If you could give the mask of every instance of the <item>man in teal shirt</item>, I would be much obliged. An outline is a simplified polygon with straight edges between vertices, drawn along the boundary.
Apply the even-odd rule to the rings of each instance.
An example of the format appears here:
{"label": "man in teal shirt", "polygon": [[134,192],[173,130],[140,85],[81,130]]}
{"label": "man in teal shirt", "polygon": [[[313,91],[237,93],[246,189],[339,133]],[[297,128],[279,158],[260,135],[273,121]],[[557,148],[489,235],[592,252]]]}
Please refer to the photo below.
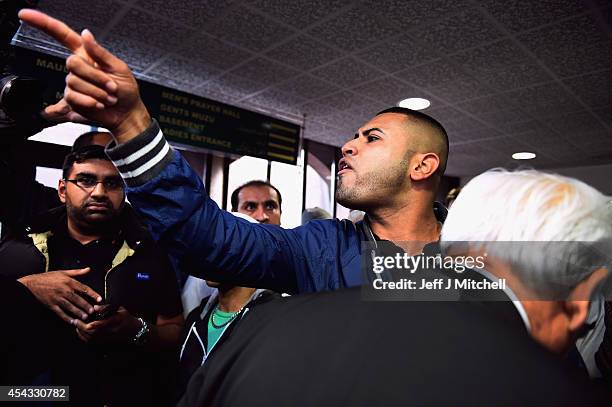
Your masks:
{"label": "man in teal shirt", "polygon": [[[222,337],[227,337],[236,327],[236,322],[245,316],[249,308],[259,303],[268,301],[277,297],[273,292],[265,290],[207,281],[209,286],[217,289],[215,293],[203,299],[198,307],[191,311],[187,317],[185,325],[187,329],[180,356],[179,393],[182,394],[192,374],[203,364]],[[232,194],[231,198],[232,212],[248,216],[240,216],[248,221],[280,225],[282,197],[279,190],[267,181],[251,181],[237,188]]]}

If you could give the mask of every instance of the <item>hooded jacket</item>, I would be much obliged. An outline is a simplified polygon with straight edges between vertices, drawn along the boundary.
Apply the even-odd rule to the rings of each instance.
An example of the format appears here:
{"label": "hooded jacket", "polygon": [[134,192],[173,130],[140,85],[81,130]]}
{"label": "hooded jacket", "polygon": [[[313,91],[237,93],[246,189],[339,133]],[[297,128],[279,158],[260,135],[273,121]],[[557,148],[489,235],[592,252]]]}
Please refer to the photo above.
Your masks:
{"label": "hooded jacket", "polygon": [[254,291],[250,298],[233,320],[226,325],[216,343],[211,347],[208,346],[208,323],[210,316],[214,309],[219,303],[217,290],[212,294],[201,301],[200,305],[193,309],[189,314],[186,320],[186,328],[180,353],[179,372],[179,395],[182,395],[190,378],[197,368],[203,365],[212,352],[217,350],[233,333],[239,325],[241,320],[246,316],[251,309],[259,304],[265,303],[281,297],[280,295],[264,289],[259,289]]}

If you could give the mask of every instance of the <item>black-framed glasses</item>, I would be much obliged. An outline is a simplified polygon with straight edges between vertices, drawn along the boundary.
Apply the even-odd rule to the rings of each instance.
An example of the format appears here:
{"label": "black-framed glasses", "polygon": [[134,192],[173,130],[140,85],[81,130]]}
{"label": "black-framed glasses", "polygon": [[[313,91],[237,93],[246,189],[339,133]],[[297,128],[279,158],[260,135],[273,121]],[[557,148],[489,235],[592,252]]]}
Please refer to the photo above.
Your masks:
{"label": "black-framed glasses", "polygon": [[78,176],[74,179],[64,179],[65,182],[70,182],[83,189],[87,191],[92,191],[99,183],[103,184],[104,188],[108,191],[116,191],[124,189],[125,185],[121,177],[108,177],[101,180],[96,179],[98,178],[87,176]]}

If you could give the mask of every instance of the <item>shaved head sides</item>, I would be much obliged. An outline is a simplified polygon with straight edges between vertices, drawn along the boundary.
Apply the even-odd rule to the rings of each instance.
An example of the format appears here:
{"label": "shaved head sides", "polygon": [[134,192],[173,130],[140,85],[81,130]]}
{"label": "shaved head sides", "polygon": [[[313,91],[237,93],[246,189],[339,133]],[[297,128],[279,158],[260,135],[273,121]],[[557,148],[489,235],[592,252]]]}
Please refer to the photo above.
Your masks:
{"label": "shaved head sides", "polygon": [[444,174],[446,167],[449,149],[449,143],[446,131],[442,125],[436,120],[430,116],[418,111],[400,107],[392,107],[379,112],[376,115],[391,113],[401,114],[405,116],[407,125],[411,127],[416,137],[414,146],[418,148],[420,153],[433,152],[440,158],[440,165],[437,171],[440,176]]}

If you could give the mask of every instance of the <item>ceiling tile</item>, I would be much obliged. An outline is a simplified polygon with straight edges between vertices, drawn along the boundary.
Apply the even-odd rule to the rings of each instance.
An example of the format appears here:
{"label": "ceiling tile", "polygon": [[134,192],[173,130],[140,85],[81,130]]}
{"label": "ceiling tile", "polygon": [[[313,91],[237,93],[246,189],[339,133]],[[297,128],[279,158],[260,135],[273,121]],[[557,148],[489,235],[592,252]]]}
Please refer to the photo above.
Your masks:
{"label": "ceiling tile", "polygon": [[612,105],[608,106],[606,106],[599,108],[593,109],[593,112],[607,124],[608,128],[612,128]]}
{"label": "ceiling tile", "polygon": [[431,92],[437,97],[449,103],[454,103],[490,95],[493,91],[487,88],[473,78],[466,77],[459,79],[455,82],[445,82],[431,88]]}
{"label": "ceiling tile", "polygon": [[387,77],[353,88],[354,91],[363,95],[383,102],[390,105],[396,105],[400,100],[411,97],[426,97],[422,93],[411,86],[407,85],[392,77]]}
{"label": "ceiling tile", "polygon": [[522,34],[517,37],[534,50],[550,50],[554,51],[563,47],[571,47],[575,45],[583,45],[591,42],[606,41],[605,34],[601,31],[597,22],[591,15],[584,15],[557,23],[537,30]]}
{"label": "ceiling tile", "polygon": [[103,45],[118,57],[128,62],[129,66],[136,71],[143,71],[161,58],[165,53],[165,52],[151,45],[143,43],[137,40],[111,34],[104,41]]}
{"label": "ceiling tile", "polygon": [[520,64],[505,68],[501,68],[493,71],[482,72],[477,75],[479,81],[499,90],[507,90],[520,88],[541,83],[551,82],[555,79],[539,66],[534,64]]}
{"label": "ceiling tile", "polygon": [[345,133],[341,130],[329,128],[326,128],[325,132],[320,134],[314,135],[310,138],[314,141],[321,143],[340,147],[339,146],[343,145],[346,140],[344,136]]}
{"label": "ceiling tile", "polygon": [[410,29],[416,26],[429,24],[442,18],[447,15],[468,9],[471,6],[468,0],[438,0],[416,1],[394,0],[366,0],[363,5],[370,9],[375,14],[379,16],[386,24],[395,25],[403,29]]}
{"label": "ceiling tile", "polygon": [[78,32],[85,28],[89,29],[97,36],[101,35],[102,30],[113,17],[116,12],[121,9],[122,4],[115,1],[109,1],[103,2],[99,1],[88,4],[86,13],[83,12],[83,5],[79,2],[68,0],[46,0],[39,3],[39,9],[44,12],[58,19],[69,22],[72,29]]}
{"label": "ceiling tile", "polygon": [[[449,139],[449,143],[454,144],[452,143],[465,142],[470,141],[470,136],[466,134],[461,133],[452,129],[447,128],[447,134]],[[451,154],[454,154],[454,151],[452,145],[450,148]]]}
{"label": "ceiling tile", "polygon": [[339,112],[337,108],[328,104],[326,98],[321,99],[307,102],[300,106],[300,111],[304,114],[309,118],[312,118],[316,120],[320,119],[322,117],[329,116]]}
{"label": "ceiling tile", "polygon": [[354,115],[359,126],[370,120],[372,118],[379,112],[386,109],[387,109],[393,106],[382,102],[378,102],[367,100],[363,100],[363,104],[353,107],[349,112]]}
{"label": "ceiling tile", "polygon": [[218,21],[208,32],[235,44],[254,51],[260,51],[269,47],[274,44],[287,38],[293,31],[277,23],[270,19],[253,12],[243,6],[235,10]]}
{"label": "ceiling tile", "polygon": [[271,58],[306,71],[328,62],[340,56],[337,50],[330,48],[306,35],[304,35],[293,39],[273,49],[266,54]]}
{"label": "ceiling tile", "polygon": [[458,14],[427,27],[425,30],[419,29],[409,33],[414,38],[423,44],[428,45],[438,50],[442,53],[453,53],[486,41],[491,41],[502,36],[501,32],[485,19],[485,17],[476,11],[469,11],[467,12]]}
{"label": "ceiling tile", "polygon": [[326,130],[328,126],[316,120],[313,120],[312,117],[307,117],[305,122],[305,126],[304,127],[306,132],[308,132],[312,134],[320,134],[326,131]]}
{"label": "ceiling tile", "polygon": [[[428,62],[439,58],[439,53],[435,48],[420,44],[405,36],[391,38],[383,44],[374,46],[358,53],[357,57],[385,71],[390,73],[399,71],[411,66]],[[409,50],[407,52],[401,50]]]}
{"label": "ceiling tile", "polygon": [[565,76],[573,75],[588,70],[599,69],[603,66],[610,66],[610,44],[606,44],[607,40],[606,35],[600,30],[596,21],[589,15],[585,15],[518,36],[517,39],[521,42],[558,75]]}
{"label": "ceiling tile", "polygon": [[543,63],[556,74],[562,77],[575,76],[580,74],[612,67],[612,42],[597,42],[584,44],[576,48],[564,47],[554,51],[550,50],[542,51],[539,56]]}
{"label": "ceiling tile", "polygon": [[173,51],[182,45],[186,39],[195,34],[195,31],[179,25],[170,21],[149,15],[144,16],[141,11],[134,9],[130,9],[120,21],[113,27],[112,34],[116,39],[117,37],[127,38],[153,45],[164,50]]}
{"label": "ceiling tile", "polygon": [[513,133],[509,129],[513,127],[517,127],[519,123],[524,123],[526,119],[526,114],[521,109],[509,106],[507,109],[494,111],[485,112],[474,114],[481,120],[488,123],[493,126],[501,132],[506,133]]}
{"label": "ceiling tile", "polygon": [[535,116],[549,116],[557,113],[572,112],[580,110],[581,106],[575,98],[568,93],[560,86],[554,83],[550,83],[543,85],[535,86],[506,93],[506,96],[514,100],[518,103],[522,103],[523,109],[527,112]]}
{"label": "ceiling tile", "polygon": [[198,92],[201,94],[210,95],[205,97],[214,98],[216,96],[221,96],[226,100],[239,100],[264,88],[266,86],[257,82],[249,80],[239,76],[231,74],[226,74],[222,77],[213,79],[205,83],[204,85],[197,88]]}
{"label": "ceiling tile", "polygon": [[590,74],[565,80],[564,82],[583,102],[592,107],[606,106],[612,104],[612,70],[608,70]]}
{"label": "ceiling tile", "polygon": [[396,33],[396,27],[379,20],[367,7],[358,7],[349,9],[338,16],[315,28],[310,30],[309,34],[329,44],[345,50],[352,51],[362,49],[372,44]]}
{"label": "ceiling tile", "polygon": [[456,54],[450,57],[457,65],[468,71],[485,72],[492,70],[502,69],[511,66],[524,63],[531,58],[516,44],[513,41],[504,39],[496,42],[479,47],[471,49]]}
{"label": "ceiling tile", "polygon": [[265,84],[273,84],[276,82],[280,82],[292,76],[296,76],[297,71],[263,58],[256,58],[234,69],[231,73],[250,80]]}
{"label": "ceiling tile", "polygon": [[585,11],[587,8],[583,1],[579,0],[549,0],[543,1],[521,0],[507,0],[503,1],[489,0],[484,0],[479,3],[486,9],[500,22],[513,31],[520,31],[551,23],[559,19],[565,18]]}
{"label": "ceiling tile", "polygon": [[471,100],[467,102],[462,103],[455,106],[457,107],[474,114],[486,113],[487,112],[505,110],[513,107],[504,96],[497,95],[489,96]]}
{"label": "ceiling tile", "polygon": [[484,127],[466,128],[460,123],[452,124],[461,130],[454,131],[452,127],[448,134],[451,141],[455,138],[461,141],[466,141],[487,140],[499,137],[503,135],[493,128],[488,127]]}
{"label": "ceiling tile", "polygon": [[247,51],[242,50],[221,41],[208,35],[197,35],[186,42],[180,53],[188,56],[193,59],[197,60],[216,67],[219,69],[224,70],[234,66],[250,58],[253,54]]}
{"label": "ceiling tile", "polygon": [[570,139],[577,145],[582,147],[585,146],[591,147],[590,149],[595,155],[599,152],[592,148],[593,145],[601,146],[607,143],[608,147],[604,149],[607,151],[612,151],[612,132],[608,131],[599,131],[595,132],[582,132],[574,134]]}
{"label": "ceiling tile", "polygon": [[[512,137],[517,140],[535,150],[536,154],[538,152],[546,153],[545,149],[549,151],[564,151],[568,149],[567,145],[570,143],[563,143],[563,138],[561,137],[553,131],[542,127],[535,127],[523,133],[512,134]],[[575,146],[570,146],[574,150],[575,152]]]}
{"label": "ceiling tile", "polygon": [[[362,124],[349,112],[339,112],[332,115],[323,117],[318,120],[325,125],[340,128],[353,127],[355,131]],[[350,134],[347,134],[347,140],[350,136]]]}
{"label": "ceiling tile", "polygon": [[195,63],[191,60],[177,57],[172,57],[157,66],[147,73],[148,76],[155,77],[160,77],[166,79],[170,79],[180,83],[187,83],[195,87],[219,73],[219,71],[209,66],[207,66],[201,63]]}
{"label": "ceiling tile", "polygon": [[372,80],[383,75],[374,69],[363,63],[353,58],[346,58],[337,61],[325,66],[315,69],[310,73],[315,76],[328,81],[342,87],[350,87],[360,83]]}
{"label": "ceiling tile", "polygon": [[275,88],[284,92],[295,94],[305,99],[315,99],[320,98],[331,93],[334,93],[340,89],[335,86],[308,75],[304,75],[275,86]]}
{"label": "ceiling tile", "polygon": [[450,149],[451,153],[450,152],[449,157],[454,154],[462,155],[466,154],[470,154],[472,157],[477,156],[486,156],[492,152],[481,143],[470,143],[468,144],[452,145]]}
{"label": "ceiling tile", "polygon": [[452,83],[466,78],[466,75],[459,69],[447,61],[442,60],[416,66],[399,72],[397,72],[394,76],[420,87],[431,87],[446,83]]}
{"label": "ceiling tile", "polygon": [[347,91],[341,91],[334,94],[325,97],[316,101],[332,107],[340,111],[350,109],[360,108],[368,105],[370,102],[364,100],[355,94]]}
{"label": "ceiling tile", "polygon": [[601,123],[589,112],[583,110],[578,112],[559,114],[542,119],[550,126],[560,134],[568,137],[577,132],[583,131],[584,132],[605,132],[605,129]]}
{"label": "ceiling tile", "polygon": [[265,108],[296,115],[301,115],[301,110],[297,107],[305,101],[295,95],[292,95],[280,92],[276,90],[268,90],[244,100],[245,103]]}
{"label": "ceiling tile", "polygon": [[439,121],[440,121],[443,126],[446,126],[446,122],[457,120],[465,117],[465,114],[450,106],[443,105],[441,106],[432,106],[422,111]]}
{"label": "ceiling tile", "polygon": [[297,1],[275,0],[257,0],[252,2],[252,6],[287,24],[302,29],[322,19],[347,5],[347,2],[343,0],[311,0]]}
{"label": "ceiling tile", "polygon": [[498,165],[504,165],[508,162],[512,161],[511,157],[513,153],[521,151],[528,151],[530,146],[512,137],[506,136],[504,137],[499,137],[494,139],[481,141],[476,142],[476,143],[489,150],[496,153],[498,156],[503,158],[503,162]]}
{"label": "ceiling tile", "polygon": [[500,123],[525,121],[525,113],[512,103],[505,96],[495,95],[485,97],[471,100],[455,105],[456,107],[466,111],[474,115],[480,119],[498,128]]}
{"label": "ceiling tile", "polygon": [[194,7],[194,2],[190,0],[173,0],[170,6],[167,0],[138,0],[136,4],[142,8],[150,12],[165,18],[173,20],[177,23],[187,25],[197,29],[201,27],[219,16],[236,3],[236,1],[226,0],[222,2],[211,0],[198,0],[198,7]]}
{"label": "ceiling tile", "polygon": [[[522,116],[518,114],[513,116],[517,120],[500,120],[495,123],[496,128],[505,133],[509,134],[520,133],[525,132],[534,128],[538,127],[540,123],[526,115]],[[486,117],[486,114],[483,116]]]}
{"label": "ceiling tile", "polygon": [[[344,0],[238,0],[164,3],[160,0],[112,0],[108,3],[90,0],[41,0],[40,7],[78,29],[90,27],[101,41],[129,63],[139,78],[273,116],[296,117],[306,112],[306,137],[339,146],[377,112],[418,89],[433,105],[424,111],[443,122],[452,144],[449,171],[470,175],[498,165],[513,167],[522,164],[509,158],[511,153],[521,149],[543,151],[535,161],[527,163],[538,168],[556,168],[577,163],[612,162],[612,100],[610,95],[612,72],[612,8],[607,0],[482,0],[361,0],[355,3]],[[65,55],[66,51],[37,32],[25,28],[17,43],[44,52]]]}
{"label": "ceiling tile", "polygon": [[476,119],[465,114],[464,116],[453,121],[446,125],[448,132],[456,132],[464,138],[471,140],[475,140],[487,138],[498,137],[502,135],[499,132]]}

